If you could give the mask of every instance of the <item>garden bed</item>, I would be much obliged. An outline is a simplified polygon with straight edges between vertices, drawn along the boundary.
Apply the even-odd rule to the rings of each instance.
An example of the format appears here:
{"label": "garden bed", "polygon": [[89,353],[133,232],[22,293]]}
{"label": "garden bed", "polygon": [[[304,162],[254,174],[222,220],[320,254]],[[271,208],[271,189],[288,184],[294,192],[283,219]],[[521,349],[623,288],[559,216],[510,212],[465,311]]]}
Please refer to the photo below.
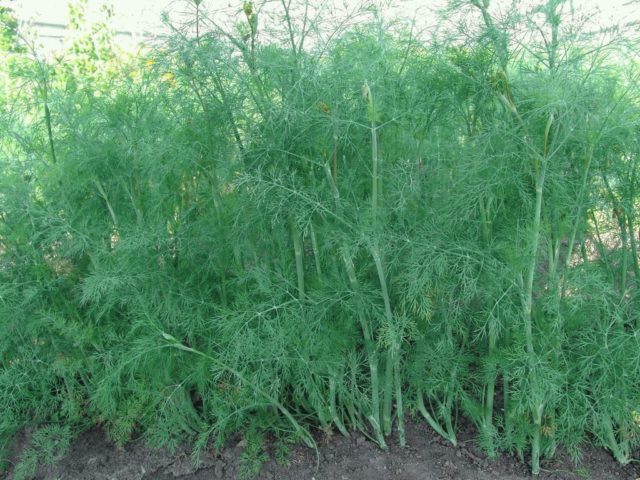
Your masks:
{"label": "garden bed", "polygon": [[[409,421],[407,425],[407,446],[401,449],[395,441],[389,441],[389,450],[385,452],[359,434],[346,438],[340,435],[317,435],[319,450],[319,466],[315,452],[305,447],[293,447],[286,456],[286,464],[276,461],[276,446],[273,441],[266,444],[266,459],[255,478],[266,480],[383,480],[487,480],[492,479],[515,480],[532,478],[526,464],[511,456],[504,455],[491,461],[474,444],[471,429],[463,429],[458,447],[454,447],[428,429],[423,422]],[[80,436],[72,445],[66,456],[54,466],[39,469],[36,479],[41,480],[187,480],[237,479],[242,468],[246,443],[242,438],[234,439],[229,446],[217,453],[209,451],[202,456],[199,468],[194,468],[189,449],[185,447],[173,452],[146,448],[142,441],[134,441],[123,450],[110,443],[103,429],[95,428]],[[636,465],[621,466],[604,450],[588,446],[584,448],[582,460],[576,466],[564,455],[558,455],[553,460],[543,463],[539,479],[636,480],[640,475],[640,468]],[[19,443],[26,445],[28,435],[22,433]]]}

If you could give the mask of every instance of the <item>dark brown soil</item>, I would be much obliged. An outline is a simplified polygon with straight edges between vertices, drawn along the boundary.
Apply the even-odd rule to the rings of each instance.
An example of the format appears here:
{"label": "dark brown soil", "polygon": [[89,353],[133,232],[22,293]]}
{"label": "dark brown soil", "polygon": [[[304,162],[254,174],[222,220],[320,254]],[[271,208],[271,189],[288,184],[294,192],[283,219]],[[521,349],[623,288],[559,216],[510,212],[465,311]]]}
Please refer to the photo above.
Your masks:
{"label": "dark brown soil", "polygon": [[[420,422],[410,422],[407,426],[407,447],[401,448],[392,441],[388,452],[382,451],[358,433],[346,438],[338,435],[319,437],[319,465],[314,451],[303,447],[292,447],[288,456],[288,465],[278,465],[273,458],[272,445],[268,445],[268,459],[263,465],[258,479],[271,480],[483,480],[495,479],[516,480],[531,478],[527,467],[515,458],[504,456],[490,462],[471,440],[462,441],[457,448],[448,444]],[[40,469],[36,478],[40,480],[187,480],[238,479],[239,464],[244,447],[244,441],[240,440],[217,454],[210,452],[203,456],[199,469],[194,469],[187,448],[173,453],[146,448],[142,442],[131,442],[123,452],[108,441],[103,431],[97,428],[85,433],[73,443],[69,452],[57,465]],[[621,466],[604,450],[586,446],[581,464],[575,465],[560,455],[556,459],[543,463],[539,479],[639,480],[640,470],[638,465]]]}

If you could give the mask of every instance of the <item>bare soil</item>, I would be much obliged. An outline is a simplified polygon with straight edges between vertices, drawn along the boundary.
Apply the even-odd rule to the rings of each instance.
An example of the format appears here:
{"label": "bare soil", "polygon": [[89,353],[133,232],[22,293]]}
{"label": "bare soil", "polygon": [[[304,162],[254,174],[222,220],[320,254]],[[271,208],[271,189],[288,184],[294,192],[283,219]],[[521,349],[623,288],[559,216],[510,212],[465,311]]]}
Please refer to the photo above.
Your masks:
{"label": "bare soil", "polygon": [[[338,435],[318,437],[319,459],[313,450],[297,445],[290,449],[286,465],[279,465],[274,459],[274,443],[267,443],[266,451],[268,458],[256,479],[263,480],[488,480],[493,479],[518,480],[531,478],[527,466],[514,457],[502,456],[495,460],[489,460],[474,444],[470,430],[461,434],[462,440],[457,448],[448,444],[421,422],[409,422],[407,426],[407,446],[402,448],[392,440],[388,451],[383,451],[357,433],[348,438]],[[65,457],[55,465],[40,468],[36,478],[42,480],[188,480],[236,479],[245,442],[239,438],[221,452],[209,452],[203,455],[201,465],[194,469],[187,446],[175,452],[150,449],[139,441],[130,443],[125,450],[120,450],[108,440],[103,430],[96,428],[81,435],[72,445]],[[539,479],[640,480],[640,466],[636,464],[621,466],[604,450],[586,446],[581,464],[575,465],[560,453],[552,460],[543,463]],[[27,434],[16,440],[16,458],[27,443]],[[10,471],[6,478],[13,478]]]}

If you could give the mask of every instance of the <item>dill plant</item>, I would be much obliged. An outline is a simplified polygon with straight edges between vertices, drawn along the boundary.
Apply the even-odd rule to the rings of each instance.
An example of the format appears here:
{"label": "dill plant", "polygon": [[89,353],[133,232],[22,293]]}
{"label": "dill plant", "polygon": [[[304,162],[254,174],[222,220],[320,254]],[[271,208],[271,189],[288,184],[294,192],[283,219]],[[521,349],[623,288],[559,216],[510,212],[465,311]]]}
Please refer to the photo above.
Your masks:
{"label": "dill plant", "polygon": [[10,78],[32,80],[32,90],[16,90],[11,108],[2,112],[2,124],[20,119],[1,141],[0,254],[2,344],[1,399],[8,408],[0,419],[4,443],[21,425],[51,423],[75,432],[100,422],[119,445],[140,434],[154,446],[172,446],[187,438],[194,442],[194,455],[240,431],[247,434],[246,474],[254,473],[262,458],[262,439],[266,431],[313,446],[312,427],[347,435],[358,429],[383,448],[394,428],[403,445],[405,412],[418,412],[432,429],[454,444],[462,416],[476,424],[479,444],[491,455],[511,451],[530,461],[533,473],[562,446],[578,459],[581,444],[593,440],[626,464],[638,443],[639,375],[637,287],[637,66],[622,67],[606,57],[624,54],[623,37],[593,49],[595,38],[574,36],[575,20],[566,1],[548,0],[522,16],[496,17],[488,1],[450,2],[449,19],[463,13],[475,22],[462,39],[451,24],[445,38],[431,37],[408,22],[390,21],[375,7],[333,21],[323,4],[244,4],[230,27],[202,2],[193,2],[193,23],[177,27],[160,47],[116,67],[105,79],[84,64],[111,57],[83,51],[77,67],[35,64]]}

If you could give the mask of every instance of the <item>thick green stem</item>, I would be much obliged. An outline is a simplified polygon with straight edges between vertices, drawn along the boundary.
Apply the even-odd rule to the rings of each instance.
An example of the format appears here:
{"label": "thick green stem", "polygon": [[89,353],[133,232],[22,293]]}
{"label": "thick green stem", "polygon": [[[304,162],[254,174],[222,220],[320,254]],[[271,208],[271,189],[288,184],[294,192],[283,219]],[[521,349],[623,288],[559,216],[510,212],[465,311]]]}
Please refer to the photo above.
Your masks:
{"label": "thick green stem", "polygon": [[54,142],[52,130],[52,123],[50,110],[47,102],[45,99],[44,112],[45,110],[45,119],[48,137],[51,154],[52,159],[52,163],[57,163],[57,159]]}
{"label": "thick green stem", "polygon": [[313,223],[311,223],[310,228],[310,233],[313,253],[315,262],[317,276],[322,277],[322,271],[320,259],[320,254],[319,249],[316,232]]}
{"label": "thick green stem", "polygon": [[[379,365],[377,350],[368,324],[363,312],[359,311],[358,317],[364,337],[370,371],[371,393],[371,413],[369,420],[373,427],[377,442],[381,448],[387,448],[382,430],[382,426],[380,421],[379,384],[378,363]],[[345,253],[343,253],[343,259],[351,286],[355,293],[359,291],[359,285],[352,259]]]}
{"label": "thick green stem", "polygon": [[383,394],[383,402],[382,417],[383,431],[385,435],[390,435],[392,427],[393,397],[393,378],[394,374],[393,367],[393,354],[390,348],[386,353],[384,377],[383,382],[384,387]]}
{"label": "thick green stem", "polygon": [[607,445],[611,450],[615,459],[623,465],[629,464],[629,446],[627,441],[618,442],[613,426],[613,423],[609,415],[604,415],[604,426],[605,428]]}
{"label": "thick green stem", "polygon": [[118,228],[118,222],[117,217],[114,210],[102,185],[100,181],[96,180],[94,182],[98,191],[104,200],[112,220],[115,228]]}
{"label": "thick green stem", "polygon": [[487,200],[487,204],[485,207],[485,201],[481,200],[479,203],[483,239],[485,246],[489,246],[491,239],[491,231],[492,223],[490,219],[490,200]]}
{"label": "thick green stem", "polygon": [[538,475],[540,471],[540,448],[541,426],[542,414],[544,410],[544,404],[540,404],[534,411],[534,431],[532,440],[531,461],[531,470],[533,475]]}
{"label": "thick green stem", "polygon": [[[503,385],[503,405],[504,427],[506,434],[509,435],[511,430],[511,420],[510,397],[510,377],[508,368],[503,367],[502,371]],[[504,340],[504,345],[511,346],[511,326],[507,325],[505,329]]]}
{"label": "thick green stem", "polygon": [[523,303],[523,308],[525,327],[525,338],[527,351],[530,356],[534,356],[532,307],[533,305],[533,285],[537,261],[537,253],[539,245],[541,222],[542,203],[545,174],[545,167],[543,166],[539,177],[536,183],[536,197],[534,218],[530,243],[530,260],[527,273]]}
{"label": "thick green stem", "polygon": [[371,121],[372,159],[372,205],[374,213],[374,219],[376,217],[379,199],[378,201],[380,183],[380,179],[378,151],[377,133],[376,130],[375,121]]}
{"label": "thick green stem", "polygon": [[344,436],[349,437],[349,434],[344,425],[337,412],[336,401],[336,376],[332,374],[329,380],[330,396],[330,403],[329,407],[331,416],[334,423],[338,429]]}
{"label": "thick green stem", "polygon": [[[394,361],[393,346],[389,346],[387,352],[387,356],[385,364],[384,392],[383,409],[383,430],[386,435],[391,434],[392,420],[393,380],[394,372],[393,367]],[[389,324],[390,329],[393,325],[393,317],[387,285],[386,278],[379,250],[377,244],[371,243],[370,249],[376,268],[381,289],[385,310],[385,319]]]}
{"label": "thick green stem", "polygon": [[[359,425],[361,423],[360,418],[361,420],[360,412],[356,410],[356,408],[354,404],[353,397],[348,395],[347,397],[346,406],[349,417],[350,423],[352,427]],[[350,357],[349,366],[349,391],[353,392],[357,391],[358,382],[357,375],[359,367],[354,357]]]}
{"label": "thick green stem", "polygon": [[304,303],[305,295],[304,264],[303,261],[303,249],[299,231],[296,223],[293,217],[290,215],[289,220],[291,232],[291,236],[293,241],[294,251],[296,266],[297,279],[299,300]]}
{"label": "thick green stem", "polygon": [[532,325],[533,323],[532,315],[533,297],[533,283],[536,270],[541,227],[543,194],[546,174],[548,138],[550,128],[553,121],[553,115],[550,115],[545,132],[544,144],[543,149],[544,152],[541,159],[535,159],[534,163],[537,167],[537,175],[535,181],[535,208],[530,241],[529,257],[530,257],[525,288],[523,305],[525,326],[525,332],[527,351],[530,356],[534,356],[533,333]]}
{"label": "thick green stem", "polygon": [[[533,317],[532,313],[533,299],[533,285],[536,268],[540,237],[542,213],[542,204],[547,164],[548,160],[547,156],[549,141],[549,133],[554,117],[551,113],[546,126],[543,147],[543,153],[539,159],[534,159],[534,164],[536,171],[535,192],[536,190],[535,208],[530,243],[530,259],[525,287],[523,307],[524,313],[526,347],[530,363],[534,361],[535,353],[533,339]],[[534,475],[539,473],[540,435],[540,420],[545,405],[538,405],[533,411],[535,431],[532,440],[532,471]]]}
{"label": "thick green stem", "polygon": [[371,200],[374,221],[377,217],[379,202],[379,189],[380,185],[379,172],[378,143],[377,134],[375,105],[373,97],[369,86],[367,82],[363,86],[363,94],[367,103],[368,112],[370,121],[371,143],[372,167],[372,195]]}
{"label": "thick green stem", "polygon": [[511,427],[510,410],[510,380],[509,373],[506,369],[502,372],[503,382],[503,395],[504,427],[505,431],[509,432]]}
{"label": "thick green stem", "polygon": [[320,426],[323,431],[329,431],[331,425],[330,414],[328,416],[322,401],[318,400],[314,406],[316,412],[316,416],[319,422]]}
{"label": "thick green stem", "polygon": [[[494,402],[495,390],[496,374],[495,369],[490,377],[486,387],[485,410],[484,427],[488,432],[492,432],[493,428],[493,418]],[[490,358],[493,356],[496,342],[495,335],[489,333],[489,343],[488,354]]]}
{"label": "thick green stem", "polygon": [[402,381],[400,373],[400,361],[399,356],[396,356],[394,363],[395,395],[396,399],[397,427],[399,438],[400,446],[403,447],[406,445],[406,440],[404,422],[404,412],[402,392]]}
{"label": "thick green stem", "polygon": [[451,415],[452,411],[453,398],[451,393],[447,393],[447,395],[443,409],[446,413],[445,420],[445,425],[447,430],[448,438],[455,438],[455,430],[453,426],[452,417]]}
{"label": "thick green stem", "polygon": [[455,435],[450,435],[450,433],[444,430],[427,410],[425,405],[422,391],[418,390],[416,406],[418,410],[425,419],[430,426],[440,435],[447,440],[452,443],[453,446],[457,446],[457,439]]}

